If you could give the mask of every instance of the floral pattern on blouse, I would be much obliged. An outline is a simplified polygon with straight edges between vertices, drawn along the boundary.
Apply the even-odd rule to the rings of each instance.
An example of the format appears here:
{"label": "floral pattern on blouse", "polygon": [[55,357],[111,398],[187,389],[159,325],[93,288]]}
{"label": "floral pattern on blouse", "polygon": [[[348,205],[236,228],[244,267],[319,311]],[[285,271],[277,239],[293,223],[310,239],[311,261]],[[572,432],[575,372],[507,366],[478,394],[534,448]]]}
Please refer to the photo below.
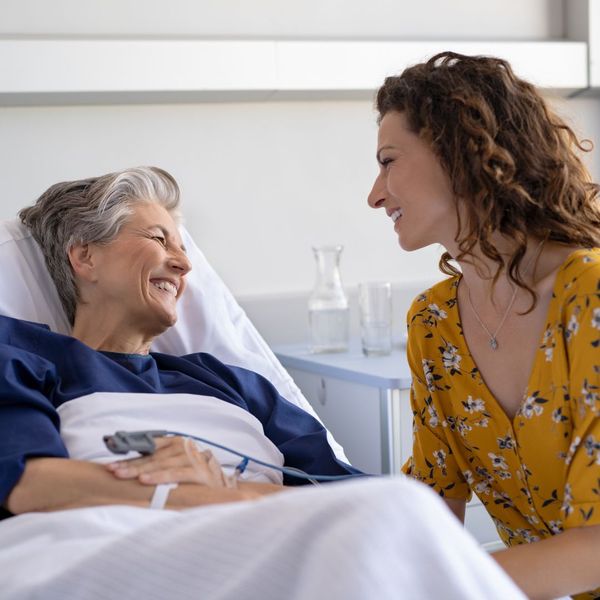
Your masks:
{"label": "floral pattern on blouse", "polygon": [[[600,249],[574,251],[558,271],[544,329],[521,406],[512,420],[508,417],[486,386],[463,338],[456,296],[459,278],[453,277],[439,283],[415,299],[408,314],[409,339],[407,353],[412,374],[411,403],[413,414],[413,454],[403,468],[404,472],[422,481],[447,498],[469,500],[473,492],[480,498],[495,523],[501,538],[507,546],[538,541],[573,527],[600,525]],[[576,596],[576,598],[600,598],[600,589]]]}

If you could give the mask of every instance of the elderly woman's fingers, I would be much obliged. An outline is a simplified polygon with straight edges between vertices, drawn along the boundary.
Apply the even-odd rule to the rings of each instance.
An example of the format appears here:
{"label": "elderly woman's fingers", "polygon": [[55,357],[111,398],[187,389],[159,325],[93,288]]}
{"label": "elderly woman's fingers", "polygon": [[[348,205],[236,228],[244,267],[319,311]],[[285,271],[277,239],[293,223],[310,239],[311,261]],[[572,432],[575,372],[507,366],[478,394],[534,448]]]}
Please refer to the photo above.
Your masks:
{"label": "elderly woman's fingers", "polygon": [[144,484],[154,485],[165,482],[192,483],[198,483],[213,487],[221,487],[227,485],[227,479],[222,470],[220,464],[210,450],[201,451],[193,441],[187,438],[176,437],[172,438],[157,438],[157,450],[153,455],[111,463],[108,468],[116,478],[123,479],[137,479]]}
{"label": "elderly woman's fingers", "polygon": [[124,467],[135,466],[135,467],[161,460],[170,456],[176,456],[184,452],[186,443],[190,441],[186,438],[179,436],[163,437],[154,438],[156,449],[155,453],[150,455],[136,457],[112,462],[106,465],[107,469],[114,472]]}
{"label": "elderly woman's fingers", "polygon": [[201,483],[196,480],[197,475],[195,470],[189,467],[177,467],[149,473],[145,473],[140,476],[140,482],[147,485],[156,485],[164,483]]}
{"label": "elderly woman's fingers", "polygon": [[[207,465],[216,463],[220,470],[220,465],[209,450],[203,451],[198,450],[195,444],[189,440],[185,440],[185,442],[168,448],[169,452],[157,452],[150,456],[139,459],[124,461],[116,464],[110,468],[116,476],[122,478],[136,478],[140,475],[184,466],[188,466],[192,469],[197,469],[199,477],[205,477],[205,473],[207,469]],[[171,451],[176,448],[176,452]]]}
{"label": "elderly woman's fingers", "polygon": [[142,473],[137,479],[142,483],[148,485],[156,485],[162,483],[194,483],[204,485],[211,487],[226,487],[226,481],[225,476],[220,467],[217,461],[211,460],[210,462],[206,461],[203,465],[195,464],[191,466],[179,467],[172,467],[154,471]]}
{"label": "elderly woman's fingers", "polygon": [[170,457],[180,457],[182,453],[185,453],[186,438],[176,436],[174,437],[167,437],[155,438],[156,447],[156,451],[152,454],[119,460],[106,464],[105,467],[113,473],[123,475],[126,473],[139,473],[137,469],[146,465],[155,465],[159,462],[167,459]]}
{"label": "elderly woman's fingers", "polygon": [[135,464],[129,463],[125,463],[118,465],[110,470],[116,477],[124,479],[131,479],[136,478],[145,473],[149,473],[183,466],[192,466],[186,456],[180,454],[175,456],[169,457],[162,459],[157,458],[150,462],[139,463]]}
{"label": "elderly woman's fingers", "polygon": [[[192,459],[192,463],[200,480],[206,480],[208,475],[208,481],[214,482],[213,485],[218,482],[218,485],[226,485],[226,479],[220,464],[210,450],[200,451],[195,443],[191,443],[186,446],[186,450]],[[186,441],[191,442],[191,440]]]}

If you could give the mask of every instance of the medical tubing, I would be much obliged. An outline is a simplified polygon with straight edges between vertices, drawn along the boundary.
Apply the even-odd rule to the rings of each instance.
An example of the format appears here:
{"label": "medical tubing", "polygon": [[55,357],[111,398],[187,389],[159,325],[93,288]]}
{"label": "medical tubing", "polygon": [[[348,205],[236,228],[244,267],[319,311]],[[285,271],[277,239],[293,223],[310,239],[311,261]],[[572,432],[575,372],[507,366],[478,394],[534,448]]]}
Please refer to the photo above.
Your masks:
{"label": "medical tubing", "polygon": [[242,458],[244,465],[243,469],[249,460],[259,465],[279,471],[286,475],[312,481],[334,481],[350,479],[356,477],[363,477],[367,475],[361,473],[342,475],[318,475],[308,474],[298,469],[291,467],[283,467],[271,464],[256,458],[246,455],[228,447],[198,436],[193,435],[180,432],[170,431],[165,431],[164,434],[171,436],[178,436],[192,439],[228,452]]}

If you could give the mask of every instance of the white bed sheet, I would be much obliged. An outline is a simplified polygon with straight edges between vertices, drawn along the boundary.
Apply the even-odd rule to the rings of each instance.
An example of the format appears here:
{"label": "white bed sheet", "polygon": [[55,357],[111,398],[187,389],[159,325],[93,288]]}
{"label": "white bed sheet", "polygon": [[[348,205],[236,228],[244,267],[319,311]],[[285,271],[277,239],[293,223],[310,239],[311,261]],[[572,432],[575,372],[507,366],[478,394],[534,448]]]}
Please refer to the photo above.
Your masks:
{"label": "white bed sheet", "polygon": [[297,600],[359,600],[403,598],[414,600],[521,600],[525,598],[509,578],[459,524],[436,495],[420,483],[402,477],[355,481],[293,490],[258,500],[175,512],[115,506],[16,516],[0,523],[0,548],[1,598],[8,600],[76,598],[82,600],[103,598],[140,599]]}
{"label": "white bed sheet", "polygon": [[[276,446],[265,436],[261,422],[250,413],[235,405],[213,397],[192,394],[125,393],[117,392],[98,392],[76,398],[64,403],[58,408],[61,424],[61,437],[71,459],[104,463],[138,457],[138,452],[131,452],[125,455],[113,455],[103,443],[103,436],[117,431],[152,430],[169,430],[203,438],[236,450],[243,454],[280,467],[284,464],[283,456]],[[251,461],[240,478],[247,481],[281,484],[283,480],[282,474],[276,470],[265,468]],[[240,461],[240,457],[216,447],[197,443],[201,449],[210,449],[227,475],[231,475]]]}

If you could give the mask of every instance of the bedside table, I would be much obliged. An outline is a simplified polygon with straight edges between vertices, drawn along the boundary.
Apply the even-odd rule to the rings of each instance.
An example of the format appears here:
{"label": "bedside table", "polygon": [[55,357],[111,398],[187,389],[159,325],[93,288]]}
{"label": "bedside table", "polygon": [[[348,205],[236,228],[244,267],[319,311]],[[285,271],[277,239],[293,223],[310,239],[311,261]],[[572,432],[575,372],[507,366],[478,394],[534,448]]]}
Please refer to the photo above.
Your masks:
{"label": "bedside table", "polygon": [[[410,406],[410,390],[411,378],[404,347],[394,347],[391,355],[379,357],[364,357],[359,340],[352,340],[348,352],[311,354],[307,344],[279,345],[273,347],[273,351],[337,441],[342,445],[350,462],[356,467],[366,472],[376,474],[397,474],[412,452],[412,412]],[[504,547],[487,512],[477,497],[473,497],[466,510],[465,526],[484,548],[490,551]]]}
{"label": "bedside table", "polygon": [[399,473],[403,462],[410,456],[412,440],[412,413],[410,407],[409,394],[411,379],[404,349],[395,348],[389,356],[365,357],[362,353],[359,342],[350,343],[349,352],[312,354],[305,344],[273,347],[273,351],[299,387],[324,423],[344,449],[353,465],[364,471],[377,474]]}

